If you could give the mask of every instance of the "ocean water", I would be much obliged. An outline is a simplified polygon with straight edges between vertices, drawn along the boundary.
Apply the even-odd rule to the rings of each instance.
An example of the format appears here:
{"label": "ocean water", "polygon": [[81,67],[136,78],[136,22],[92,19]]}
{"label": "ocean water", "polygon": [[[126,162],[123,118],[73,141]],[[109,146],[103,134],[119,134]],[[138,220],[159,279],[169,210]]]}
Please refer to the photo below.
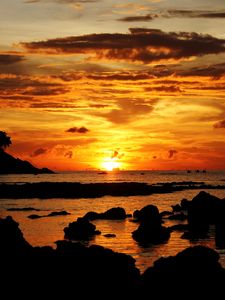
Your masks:
{"label": "ocean water", "polygon": [[[165,194],[155,194],[147,196],[139,196],[119,197],[105,196],[101,198],[69,199],[0,199],[0,217],[4,217],[10,215],[18,222],[26,240],[34,246],[41,246],[48,245],[55,247],[55,241],[64,239],[64,234],[63,229],[70,223],[81,217],[89,211],[103,212],[110,208],[119,206],[124,208],[128,214],[132,214],[136,209],[140,209],[146,205],[153,204],[157,206],[160,212],[167,210],[171,210],[171,205],[177,204],[184,198],[191,200],[201,190],[188,190]],[[162,256],[168,256],[173,255],[189,246],[199,244],[208,246],[215,249],[215,244],[213,233],[215,228],[210,227],[210,233],[208,239],[192,241],[181,239],[182,232],[173,232],[168,242],[160,245],[152,245],[148,247],[141,247],[137,242],[133,240],[131,234],[139,225],[133,222],[131,218],[122,221],[118,221],[98,220],[93,222],[102,233],[89,242],[89,244],[98,244],[116,251],[132,255],[136,261],[136,266],[143,272],[145,269],[153,264],[155,260]],[[213,185],[225,185],[225,171],[208,171],[205,173],[192,171],[190,174],[185,171],[132,171],[110,172],[106,174],[98,174],[101,172],[87,171],[80,171],[80,172],[39,175],[12,175],[0,176],[0,182],[9,184],[13,183],[34,182],[80,182],[84,183],[111,182],[145,182],[150,184],[189,181],[202,182]],[[53,211],[60,211],[65,210],[72,214],[66,216],[46,217],[38,219],[32,220],[27,217],[31,214],[36,213],[40,215],[46,215]],[[24,207],[33,207],[41,210],[37,212],[21,211],[8,211],[9,208],[22,208]],[[207,191],[220,198],[225,198],[225,190],[216,189]],[[225,251],[216,249],[219,253],[221,258],[221,263],[225,268]],[[116,238],[107,238],[103,235],[110,233],[116,234]],[[170,221],[166,220],[165,226],[169,226],[177,223],[177,221]]]}

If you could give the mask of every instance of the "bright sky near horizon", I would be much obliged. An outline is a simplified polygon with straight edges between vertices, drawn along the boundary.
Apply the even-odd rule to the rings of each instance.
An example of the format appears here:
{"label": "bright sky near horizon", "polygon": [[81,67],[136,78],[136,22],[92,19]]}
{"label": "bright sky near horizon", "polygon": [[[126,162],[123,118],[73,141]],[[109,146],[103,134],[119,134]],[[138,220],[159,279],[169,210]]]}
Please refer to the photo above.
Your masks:
{"label": "bright sky near horizon", "polygon": [[137,1],[99,0],[0,0],[0,25],[1,31],[0,54],[0,130],[6,131],[14,143],[8,150],[13,155],[30,161],[38,167],[46,166],[55,170],[100,169],[187,169],[225,169],[225,5],[224,0],[191,0],[187,1],[169,0],[143,0]]}

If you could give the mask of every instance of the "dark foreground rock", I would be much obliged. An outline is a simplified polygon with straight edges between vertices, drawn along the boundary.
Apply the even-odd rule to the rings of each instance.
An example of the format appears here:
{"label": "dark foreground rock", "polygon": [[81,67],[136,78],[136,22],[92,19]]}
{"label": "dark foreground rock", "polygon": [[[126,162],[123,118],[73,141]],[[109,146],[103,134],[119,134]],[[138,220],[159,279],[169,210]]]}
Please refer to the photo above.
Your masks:
{"label": "dark foreground rock", "polygon": [[[223,281],[225,278],[225,271],[221,266],[219,262],[219,254],[212,249],[201,246],[196,246],[194,247],[190,247],[182,251],[175,256],[164,258],[160,258],[159,260],[155,261],[153,267],[148,268],[142,275],[143,285],[144,285],[143,290],[146,293],[153,293],[157,291],[158,297],[168,296],[168,291],[174,285],[182,294],[185,293],[185,297],[194,297],[198,296],[205,297],[210,295],[207,293],[214,293],[210,296],[218,297],[221,292],[223,293]],[[182,296],[179,294],[173,294],[173,298],[178,299]]]}
{"label": "dark foreground rock", "polygon": [[1,265],[1,292],[6,292],[7,297],[16,292],[16,297],[23,296],[23,299],[27,297],[30,299],[33,295],[42,297],[47,296],[54,298],[60,295],[65,299],[69,299],[74,294],[74,298],[81,297],[85,299],[88,297],[101,296],[105,299],[112,295],[116,296],[121,295],[130,297],[136,292],[140,283],[140,272],[135,266],[135,260],[129,255],[118,253],[100,246],[94,245],[87,247],[79,243],[74,243],[67,241],[58,241],[56,249],[49,247],[32,247],[25,241],[17,223],[10,217],[4,219],[0,219],[0,231],[1,245],[0,249]]}
{"label": "dark foreground rock", "polygon": [[0,220],[0,231],[1,245],[0,249],[1,265],[1,292],[9,298],[16,295],[17,298],[27,299],[33,297],[45,297],[70,299],[72,294],[76,298],[87,298],[108,299],[114,297],[128,299],[146,299],[166,297],[172,294],[172,299],[181,299],[185,296],[191,299],[197,296],[201,298],[211,295],[213,299],[222,299],[224,290],[225,271],[218,262],[219,256],[214,250],[200,246],[188,248],[172,257],[161,258],[155,262],[153,267],[148,268],[142,276],[135,266],[135,260],[129,255],[118,253],[100,246],[94,245],[87,247],[79,243],[74,243],[67,241],[56,241],[56,249],[49,247],[32,247],[25,240],[16,222],[10,217]]}

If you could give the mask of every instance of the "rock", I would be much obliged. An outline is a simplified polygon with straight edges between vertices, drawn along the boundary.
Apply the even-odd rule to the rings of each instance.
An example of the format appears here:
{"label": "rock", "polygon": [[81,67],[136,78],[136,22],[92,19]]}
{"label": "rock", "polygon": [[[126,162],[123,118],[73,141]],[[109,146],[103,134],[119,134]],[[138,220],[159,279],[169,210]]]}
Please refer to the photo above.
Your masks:
{"label": "rock", "polygon": [[71,240],[88,240],[94,236],[94,235],[101,234],[101,232],[97,230],[95,225],[91,223],[87,220],[83,218],[78,218],[76,222],[69,223],[69,226],[64,228],[65,238]]}
{"label": "rock", "polygon": [[60,211],[58,212],[52,212],[49,214],[45,216],[47,217],[58,216],[62,216],[69,215],[71,214],[66,211]]}
{"label": "rock", "polygon": [[189,206],[191,202],[192,201],[190,201],[186,199],[182,199],[180,205],[182,210],[186,210],[184,211],[188,210]]}
{"label": "rock", "polygon": [[128,217],[127,216],[125,209],[120,207],[116,207],[108,210],[103,213],[92,212],[92,211],[85,214],[86,215],[82,218],[89,220],[89,221],[101,219],[112,220],[122,220]]}
{"label": "rock", "polygon": [[17,222],[15,222],[11,216],[7,216],[4,220],[0,218],[0,239],[1,241],[0,252],[6,253],[17,252],[24,252],[28,251],[31,247],[27,241],[25,240]]}
{"label": "rock", "polygon": [[28,218],[32,219],[36,219],[44,217],[36,214],[32,214],[28,216]]}
{"label": "rock", "polygon": [[103,236],[107,238],[113,238],[117,236],[114,234],[104,234]]}
{"label": "rock", "polygon": [[167,219],[172,220],[178,220],[182,221],[187,219],[187,216],[183,213],[176,213],[178,214],[174,214],[168,217]]}
{"label": "rock", "polygon": [[[199,246],[193,246],[195,247],[190,247],[180,252],[176,255],[165,258],[161,258],[154,262],[154,266],[149,268],[142,274],[143,286],[143,293],[145,294],[151,291],[151,293],[157,292],[157,296],[160,298],[167,295],[168,297],[168,288],[175,284],[179,289],[179,291],[185,291],[185,297],[191,298],[191,296],[196,295],[206,297],[210,291],[214,296],[218,293],[218,287],[222,293],[223,289],[224,271],[219,262],[219,256],[217,252],[207,247]],[[176,299],[180,299],[180,295],[178,292]]]}
{"label": "rock", "polygon": [[174,225],[167,228],[171,231],[187,231],[189,228],[188,224],[178,224]]}
{"label": "rock", "polygon": [[209,225],[211,224],[215,224],[216,220],[218,219],[218,215],[220,207],[220,202],[222,201],[218,198],[203,191],[201,191],[198,195],[194,197],[188,206],[188,218],[189,230],[190,232],[185,235],[187,238],[206,237],[209,229]]}
{"label": "rock", "polygon": [[132,234],[133,239],[142,244],[147,244],[149,243],[156,244],[164,242],[168,240],[170,236],[170,230],[167,228],[162,226],[161,223],[161,217],[160,215],[157,207],[153,205],[149,205],[140,210],[139,214],[138,212],[138,217],[140,221],[140,224],[137,230],[133,231]]}
{"label": "rock", "polygon": [[102,218],[110,220],[121,220],[126,219],[126,213],[124,208],[118,207],[114,207],[116,208],[112,208],[103,213],[103,214]]}
{"label": "rock", "polygon": [[164,211],[160,213],[160,215],[163,219],[163,217],[173,215],[173,212],[169,211]]}
{"label": "rock", "polygon": [[87,221],[91,221],[96,220],[100,218],[100,214],[96,212],[91,211],[87,213],[86,213],[83,218],[89,220]]}
{"label": "rock", "polygon": [[171,205],[173,212],[180,212],[182,209],[180,205],[178,204],[174,205]]}
{"label": "rock", "polygon": [[149,219],[155,226],[156,224],[160,225],[161,223],[161,215],[160,215],[157,207],[153,205],[148,205],[139,210],[134,211],[133,216],[136,219],[141,222],[149,222]]}

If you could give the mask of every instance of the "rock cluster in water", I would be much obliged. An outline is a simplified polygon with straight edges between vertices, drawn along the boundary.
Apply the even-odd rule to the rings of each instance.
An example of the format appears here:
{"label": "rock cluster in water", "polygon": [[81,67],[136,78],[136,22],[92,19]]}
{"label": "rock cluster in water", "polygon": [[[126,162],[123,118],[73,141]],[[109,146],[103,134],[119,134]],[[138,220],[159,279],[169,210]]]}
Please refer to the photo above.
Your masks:
{"label": "rock cluster in water", "polygon": [[[142,275],[135,266],[135,260],[129,255],[118,253],[97,245],[85,246],[79,242],[73,242],[65,240],[56,242],[56,249],[49,247],[33,247],[25,240],[17,222],[9,216],[4,219],[0,219],[0,234],[1,244],[0,251],[2,280],[1,278],[2,294],[7,289],[7,296],[10,297],[10,292],[17,292],[17,296],[30,297],[30,290],[35,291],[36,296],[46,296],[55,297],[61,295],[65,298],[80,294],[84,297],[101,297],[105,299],[111,297],[120,297],[140,299],[146,299],[146,295],[158,298],[165,297],[172,293],[173,299],[179,299],[183,297],[198,297],[205,298],[211,293],[214,299],[219,298],[224,291],[225,269],[219,264],[219,254],[214,250],[207,247],[199,246],[190,247],[173,256],[161,258],[155,261],[152,267],[147,268]],[[180,209],[176,208],[172,214],[176,214],[183,210],[187,216],[187,223],[184,229],[189,236],[205,236],[211,223],[216,227],[216,241],[223,245],[224,241],[224,201],[205,192],[201,192],[191,201],[185,201],[185,206],[180,205]],[[162,216],[156,206],[150,205],[134,213],[135,218],[139,224],[137,230],[133,232],[133,237],[139,242],[146,241],[151,243],[164,241],[168,238],[171,228],[162,227]],[[89,238],[97,233],[96,227],[85,218],[79,218],[64,229],[65,237],[74,240],[80,240]],[[164,239],[164,233],[162,228],[165,228],[167,237]]]}

